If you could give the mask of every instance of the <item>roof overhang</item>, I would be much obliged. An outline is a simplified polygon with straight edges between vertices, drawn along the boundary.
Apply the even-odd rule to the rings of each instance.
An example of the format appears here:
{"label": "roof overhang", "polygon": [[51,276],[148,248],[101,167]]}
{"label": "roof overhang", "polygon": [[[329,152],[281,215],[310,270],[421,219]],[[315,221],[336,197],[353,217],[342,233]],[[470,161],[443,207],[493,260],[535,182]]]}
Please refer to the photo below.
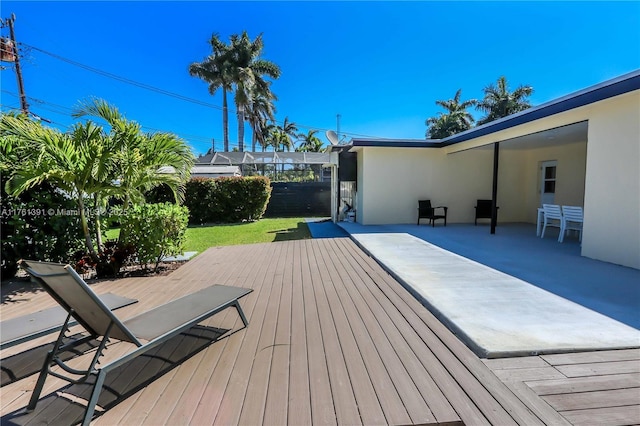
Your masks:
{"label": "roof overhang", "polygon": [[[440,140],[394,139],[352,139],[350,151],[358,151],[368,147],[417,148],[446,148],[448,154],[466,150],[507,140],[526,140],[525,136],[537,134],[536,143],[543,144],[554,138],[554,134],[566,134],[573,131],[572,136],[568,136],[563,140],[574,140],[577,133],[583,134],[588,116],[582,107],[617,96],[623,95],[640,89],[640,69],[584,89],[526,110],[491,122]],[[542,136],[542,132],[550,132]],[[556,139],[555,144],[560,141]]]}
{"label": "roof overhang", "polygon": [[381,147],[404,148],[441,148],[443,145],[440,140],[422,139],[393,139],[371,138],[366,139],[362,138],[360,139],[352,139],[350,152],[355,152],[367,147]]}
{"label": "roof overhang", "polygon": [[584,106],[633,91],[640,90],[640,69],[604,82],[526,110],[491,122],[451,136],[442,140],[443,147],[459,143],[504,130]]}

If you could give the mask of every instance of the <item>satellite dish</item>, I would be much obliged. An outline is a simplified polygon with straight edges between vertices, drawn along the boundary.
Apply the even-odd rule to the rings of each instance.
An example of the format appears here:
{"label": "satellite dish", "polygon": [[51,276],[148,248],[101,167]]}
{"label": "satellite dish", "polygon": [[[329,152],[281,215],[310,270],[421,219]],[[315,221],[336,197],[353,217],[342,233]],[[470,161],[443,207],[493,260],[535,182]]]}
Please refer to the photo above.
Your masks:
{"label": "satellite dish", "polygon": [[327,138],[330,142],[333,145],[337,145],[339,142],[337,134],[332,130],[327,130],[325,133]]}

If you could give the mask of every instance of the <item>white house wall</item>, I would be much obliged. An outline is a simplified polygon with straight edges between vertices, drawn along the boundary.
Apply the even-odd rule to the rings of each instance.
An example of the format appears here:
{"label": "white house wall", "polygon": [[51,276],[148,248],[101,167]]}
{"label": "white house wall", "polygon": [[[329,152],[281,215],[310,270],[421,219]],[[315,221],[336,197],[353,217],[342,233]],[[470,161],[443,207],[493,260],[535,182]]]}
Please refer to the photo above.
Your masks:
{"label": "white house wall", "polygon": [[358,151],[358,208],[357,221],[364,224],[417,223],[417,202],[421,199],[430,199],[434,205],[445,205],[449,207],[448,222],[467,222],[469,217],[473,217],[473,207],[477,198],[491,198],[492,160],[492,151],[461,153],[455,156],[447,156],[444,150],[435,148],[389,148],[367,147]]}
{"label": "white house wall", "polygon": [[[587,142],[585,141],[555,146],[525,150],[502,147],[500,151],[498,187],[499,222],[516,222],[535,223],[537,218],[537,209],[540,205],[541,179],[541,162],[553,160],[557,161],[557,183],[555,197],[555,204],[582,206],[584,201],[584,190]],[[474,221],[472,216],[469,221]],[[450,154],[456,156],[460,154]]]}
{"label": "white house wall", "polygon": [[589,117],[585,194],[585,224],[582,247],[582,255],[640,269],[640,91],[630,93],[596,103]]}

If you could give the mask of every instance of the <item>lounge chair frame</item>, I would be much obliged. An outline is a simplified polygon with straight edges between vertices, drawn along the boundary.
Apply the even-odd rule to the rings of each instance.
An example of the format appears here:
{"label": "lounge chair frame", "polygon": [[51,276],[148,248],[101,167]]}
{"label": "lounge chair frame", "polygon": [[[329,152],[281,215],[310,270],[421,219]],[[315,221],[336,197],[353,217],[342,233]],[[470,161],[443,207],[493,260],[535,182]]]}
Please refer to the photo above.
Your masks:
{"label": "lounge chair frame", "polygon": [[[95,381],[82,423],[89,426],[107,374],[114,369],[143,354],[221,311],[229,307],[235,307],[245,327],[249,326],[238,300],[252,292],[252,289],[217,285],[212,286],[157,307],[123,322],[114,315],[76,272],[68,265],[43,262],[21,261],[21,266],[62,306],[67,310],[68,316],[60,332],[54,348],[48,353],[27,408],[27,412],[33,411],[36,407],[46,379],[49,374],[74,384],[86,382],[91,376],[96,376]],[[93,339],[98,339],[100,343],[92,360],[86,370],[80,370],[69,367],[57,356],[62,352]],[[133,343],[137,348],[121,357],[98,368],[98,361],[111,338]],[[85,328],[89,335],[63,345],[63,339],[72,322],[72,317]],[[75,378],[51,370],[52,365],[57,365],[69,374],[81,377]],[[56,280],[65,280],[65,286],[61,286]],[[191,312],[198,312],[186,319],[186,315]],[[208,301],[212,301],[211,306],[203,307]],[[84,317],[88,308],[91,313]]]}
{"label": "lounge chair frame", "polygon": [[[62,328],[68,313],[63,307],[56,305],[56,306],[18,317],[13,318],[0,322],[0,350],[17,345],[33,339],[57,332]],[[137,302],[137,300],[123,297],[113,293],[99,294],[100,299],[112,310],[121,308]],[[75,320],[70,319],[69,326],[75,325]]]}

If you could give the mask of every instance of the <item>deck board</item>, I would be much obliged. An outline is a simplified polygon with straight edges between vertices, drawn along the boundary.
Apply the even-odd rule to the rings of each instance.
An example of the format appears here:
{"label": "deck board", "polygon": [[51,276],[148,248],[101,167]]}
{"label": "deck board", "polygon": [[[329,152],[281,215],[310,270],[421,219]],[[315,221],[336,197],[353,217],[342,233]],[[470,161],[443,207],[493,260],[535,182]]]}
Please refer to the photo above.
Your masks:
{"label": "deck board", "polygon": [[[640,363],[640,350],[625,350],[586,352],[546,355],[539,356],[539,361],[514,358],[506,362],[485,361],[525,403],[529,397],[541,409],[555,411],[570,423],[578,425],[612,425],[637,424],[640,420],[640,375],[637,368]],[[557,371],[559,378],[547,378],[533,374],[531,365],[536,365],[545,362],[549,367],[542,367],[546,371],[553,369]],[[545,401],[542,406],[540,400]]]}
{"label": "deck board", "polygon": [[[550,355],[483,361],[474,354],[375,261],[347,237],[212,248],[165,277],[122,279],[91,284],[98,293],[111,292],[140,301],[117,312],[122,320],[215,283],[253,288],[253,292],[240,301],[251,324],[244,330],[234,308],[225,310],[159,349],[160,358],[139,358],[107,379],[118,392],[143,385],[124,399],[105,394],[101,399],[109,409],[91,422],[96,425],[129,424],[151,425],[204,424],[430,424],[452,425],[469,424],[586,424],[597,418],[602,425],[638,418],[638,405],[634,398],[640,388],[639,351],[632,350]],[[57,378],[48,378],[36,411],[28,416],[10,418],[16,425],[47,420],[65,424],[78,415],[80,406],[56,395],[57,391],[69,392],[70,398],[86,395],[86,387],[69,387]],[[0,388],[3,421],[26,405],[37,377],[32,375]],[[12,295],[2,306],[3,319],[24,314],[24,308],[39,310],[55,305],[44,292],[30,291]],[[41,338],[1,351],[2,359],[48,342]],[[108,346],[103,363],[127,351],[131,344],[114,342]],[[220,337],[212,337],[215,328],[234,331]],[[70,363],[81,365],[91,353],[74,358]],[[188,357],[176,366],[174,360]],[[213,343],[197,336],[214,338]]]}

